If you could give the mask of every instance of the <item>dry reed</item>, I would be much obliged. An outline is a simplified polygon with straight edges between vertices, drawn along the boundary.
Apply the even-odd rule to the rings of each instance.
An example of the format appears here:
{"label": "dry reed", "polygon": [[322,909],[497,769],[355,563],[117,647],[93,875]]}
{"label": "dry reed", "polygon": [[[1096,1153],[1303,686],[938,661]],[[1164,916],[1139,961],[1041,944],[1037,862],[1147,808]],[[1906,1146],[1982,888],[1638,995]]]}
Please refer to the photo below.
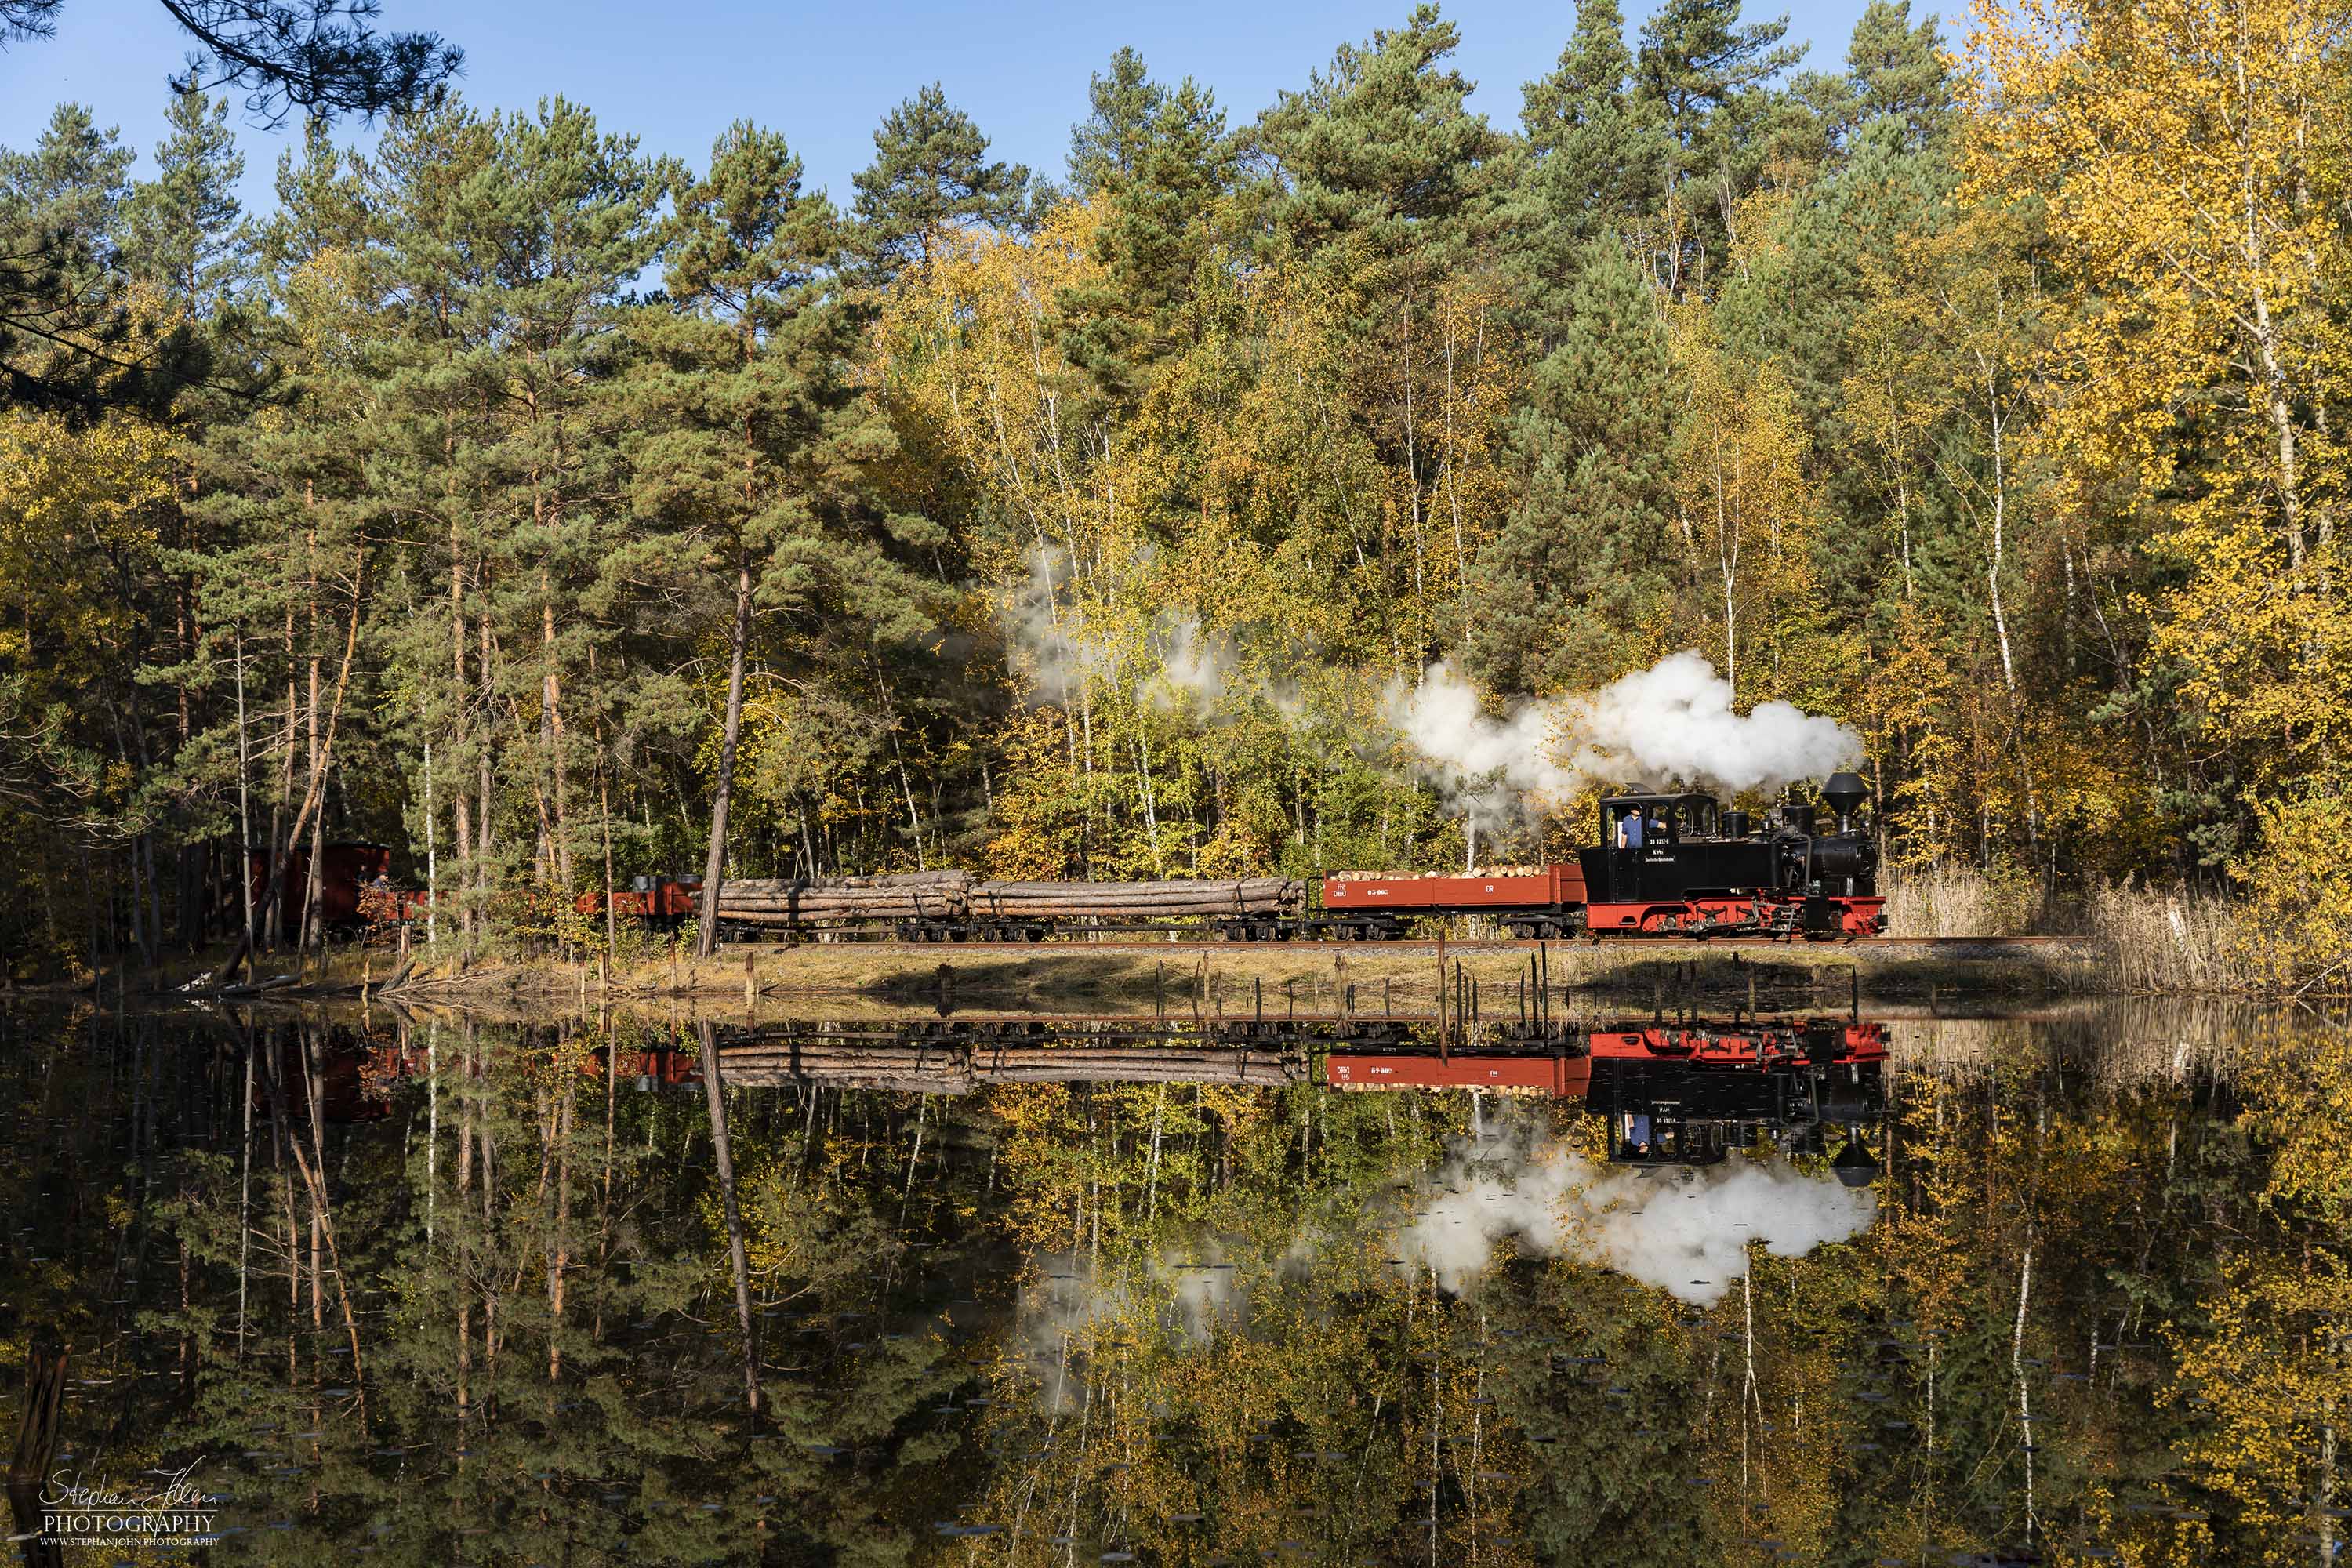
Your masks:
{"label": "dry reed", "polygon": [[1882,879],[1890,936],[1950,938],[2006,936],[2030,933],[2038,926],[2043,910],[2038,886],[2032,879],[2013,876],[1998,877],[1968,866],[1935,866],[1892,870]]}

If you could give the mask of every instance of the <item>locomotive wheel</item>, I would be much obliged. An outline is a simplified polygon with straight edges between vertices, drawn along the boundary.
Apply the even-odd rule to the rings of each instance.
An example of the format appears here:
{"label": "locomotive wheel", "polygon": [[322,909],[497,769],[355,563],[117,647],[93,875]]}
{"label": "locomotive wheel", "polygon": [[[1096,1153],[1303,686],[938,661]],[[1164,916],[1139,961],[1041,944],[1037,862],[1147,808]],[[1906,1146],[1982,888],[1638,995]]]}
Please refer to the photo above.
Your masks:
{"label": "locomotive wheel", "polygon": [[1538,927],[1531,922],[1522,921],[1512,921],[1507,928],[1510,934],[1515,940],[1533,940],[1537,934]]}

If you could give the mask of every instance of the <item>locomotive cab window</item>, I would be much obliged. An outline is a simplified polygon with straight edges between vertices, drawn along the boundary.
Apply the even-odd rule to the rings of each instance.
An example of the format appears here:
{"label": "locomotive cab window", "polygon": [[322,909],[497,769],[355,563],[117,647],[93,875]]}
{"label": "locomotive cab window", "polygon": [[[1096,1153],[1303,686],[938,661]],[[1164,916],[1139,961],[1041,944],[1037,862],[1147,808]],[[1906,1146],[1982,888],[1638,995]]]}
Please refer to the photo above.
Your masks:
{"label": "locomotive cab window", "polygon": [[1717,804],[1712,797],[1700,795],[1633,795],[1606,798],[1601,803],[1601,843],[1609,848],[1629,849],[1672,845],[1686,838],[1710,837],[1716,836]]}

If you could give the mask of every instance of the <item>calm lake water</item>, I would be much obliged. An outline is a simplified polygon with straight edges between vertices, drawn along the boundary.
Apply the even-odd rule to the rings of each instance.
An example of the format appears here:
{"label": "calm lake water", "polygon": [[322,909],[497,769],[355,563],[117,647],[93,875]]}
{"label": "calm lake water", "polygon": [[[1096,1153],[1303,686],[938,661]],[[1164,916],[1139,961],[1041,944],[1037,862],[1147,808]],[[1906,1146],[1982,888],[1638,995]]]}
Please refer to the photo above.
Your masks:
{"label": "calm lake water", "polygon": [[[1519,1016],[1440,1039],[1427,1023],[887,1016],[709,1025],[666,1015],[525,1018],[373,1010],[0,1010],[9,1168],[0,1261],[8,1429],[47,1439],[48,1506],[102,1542],[50,1553],[37,1487],[11,1483],[26,1562],[157,1561],[129,1537],[185,1515],[181,1561],[439,1563],[1897,1564],[2064,1563],[2328,1564],[2347,1531],[2341,1422],[2352,1390],[2352,1034],[2339,1019],[2107,1003],[2003,1019]],[[68,1346],[53,1431],[27,1416],[19,1366]]]}

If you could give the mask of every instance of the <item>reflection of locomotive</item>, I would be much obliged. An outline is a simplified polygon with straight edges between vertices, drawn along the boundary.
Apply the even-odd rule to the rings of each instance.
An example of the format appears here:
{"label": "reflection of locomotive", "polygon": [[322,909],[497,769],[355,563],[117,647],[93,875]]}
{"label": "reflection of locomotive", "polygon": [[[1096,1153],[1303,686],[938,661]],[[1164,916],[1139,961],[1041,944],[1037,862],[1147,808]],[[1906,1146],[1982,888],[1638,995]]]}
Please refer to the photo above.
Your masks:
{"label": "reflection of locomotive", "polygon": [[1541,1051],[1336,1052],[1326,1058],[1326,1080],[1338,1089],[1467,1089],[1578,1100],[1608,1121],[1610,1160],[1637,1165],[1713,1163],[1763,1137],[1788,1152],[1826,1152],[1829,1129],[1843,1127],[1848,1142],[1831,1163],[1843,1182],[1858,1186],[1869,1183],[1877,1166],[1862,1138],[1862,1128],[1885,1115],[1882,1067],[1887,1056],[1883,1025],[1836,1020],[1779,1020],[1730,1024],[1641,1025],[1593,1029]]}

